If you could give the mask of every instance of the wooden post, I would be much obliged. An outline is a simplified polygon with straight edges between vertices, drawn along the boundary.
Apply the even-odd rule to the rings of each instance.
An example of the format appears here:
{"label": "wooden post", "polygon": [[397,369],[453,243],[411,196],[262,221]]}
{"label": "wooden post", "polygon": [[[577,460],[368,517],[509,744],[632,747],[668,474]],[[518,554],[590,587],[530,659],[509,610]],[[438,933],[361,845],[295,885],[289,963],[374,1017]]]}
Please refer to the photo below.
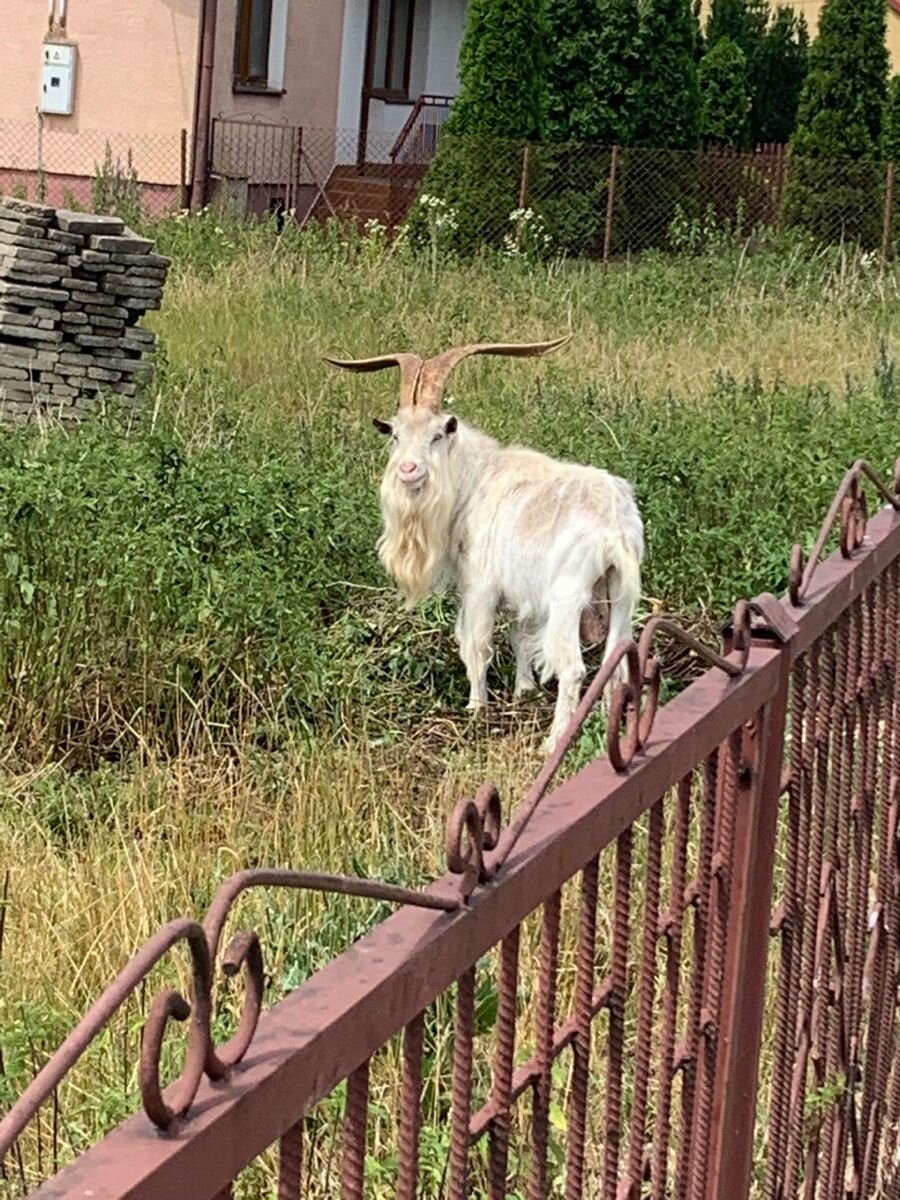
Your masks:
{"label": "wooden post", "polygon": [[186,128],[181,128],[180,133],[180,206],[183,211],[189,207],[188,162],[188,133]]}
{"label": "wooden post", "polygon": [[883,234],[881,252],[881,259],[882,267],[886,266],[891,255],[894,196],[894,163],[891,161],[886,164],[886,184],[884,208]]}
{"label": "wooden post", "polygon": [[531,149],[530,144],[526,143],[523,150],[519,197],[519,208],[523,210],[526,208],[530,181],[530,169]]}
{"label": "wooden post", "polygon": [[608,268],[612,239],[617,170],[619,150],[618,145],[613,145],[612,150],[608,183],[607,200],[602,261],[604,270]]}

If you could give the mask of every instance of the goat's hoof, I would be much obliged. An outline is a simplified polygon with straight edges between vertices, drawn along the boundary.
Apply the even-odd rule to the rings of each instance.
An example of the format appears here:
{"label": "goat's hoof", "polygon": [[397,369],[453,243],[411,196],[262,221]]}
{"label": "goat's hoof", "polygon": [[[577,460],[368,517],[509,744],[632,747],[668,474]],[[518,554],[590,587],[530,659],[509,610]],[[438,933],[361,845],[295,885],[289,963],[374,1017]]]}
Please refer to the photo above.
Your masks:
{"label": "goat's hoof", "polygon": [[533,681],[528,683],[515,686],[513,696],[514,700],[521,700],[533,695],[537,692],[537,684]]}
{"label": "goat's hoof", "polygon": [[485,701],[475,700],[470,699],[466,706],[466,710],[474,714],[482,712],[488,707]]}

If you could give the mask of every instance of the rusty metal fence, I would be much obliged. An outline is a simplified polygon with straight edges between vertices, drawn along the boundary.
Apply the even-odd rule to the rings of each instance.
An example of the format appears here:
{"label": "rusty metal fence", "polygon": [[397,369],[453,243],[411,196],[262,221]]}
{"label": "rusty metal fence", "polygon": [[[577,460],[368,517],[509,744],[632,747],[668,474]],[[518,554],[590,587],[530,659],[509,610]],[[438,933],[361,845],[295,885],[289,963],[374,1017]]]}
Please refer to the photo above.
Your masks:
{"label": "rusty metal fence", "polygon": [[[568,733],[506,825],[492,784],[457,805],[448,823],[446,875],[420,892],[373,881],[282,870],[244,870],[219,888],[204,920],[175,919],[145,945],[0,1122],[0,1153],[8,1156],[91,1041],[172,947],[186,942],[194,965],[190,1001],[170,988],[154,998],[143,1033],[140,1076],[144,1109],[41,1187],[39,1197],[220,1198],[268,1194],[240,1183],[241,1172],[273,1144],[278,1146],[277,1195],[416,1196],[545,1196],[711,1200],[900,1196],[900,840],[900,459],[889,487],[863,462],[847,472],[808,559],[795,546],[785,600],[766,594],[737,605],[720,653],[706,649],[668,620],[656,617],[592,680]],[[262,946],[254,930],[236,931],[222,950],[225,927],[238,898],[250,888],[315,888],[390,902],[402,908],[266,1012]],[[628,672],[612,693],[605,755],[551,787],[617,662]],[[704,674],[663,707],[655,645],[674,637],[709,664]],[[218,971],[246,980],[242,1014],[236,1033],[222,1046],[214,1041]],[[187,1057],[180,1080],[165,1090],[160,1083],[161,1051],[171,1020],[188,1022]],[[315,1125],[315,1105],[341,1088],[341,1129]],[[423,1137],[444,1130],[442,1170],[423,1174]],[[399,1067],[397,1092],[386,1096],[379,1072],[387,1057]],[[449,1070],[438,1067],[434,1046],[449,1044]],[[332,1186],[322,1160],[341,1164]]]}

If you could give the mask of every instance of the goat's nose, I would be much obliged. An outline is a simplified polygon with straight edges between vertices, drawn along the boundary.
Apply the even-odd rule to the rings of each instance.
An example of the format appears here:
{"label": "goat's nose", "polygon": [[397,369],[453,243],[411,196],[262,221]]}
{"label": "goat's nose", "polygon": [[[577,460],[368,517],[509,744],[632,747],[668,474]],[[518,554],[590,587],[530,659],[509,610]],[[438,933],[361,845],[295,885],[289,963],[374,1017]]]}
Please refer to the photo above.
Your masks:
{"label": "goat's nose", "polygon": [[402,474],[411,474],[415,472],[416,468],[416,463],[408,460],[400,463],[399,469]]}

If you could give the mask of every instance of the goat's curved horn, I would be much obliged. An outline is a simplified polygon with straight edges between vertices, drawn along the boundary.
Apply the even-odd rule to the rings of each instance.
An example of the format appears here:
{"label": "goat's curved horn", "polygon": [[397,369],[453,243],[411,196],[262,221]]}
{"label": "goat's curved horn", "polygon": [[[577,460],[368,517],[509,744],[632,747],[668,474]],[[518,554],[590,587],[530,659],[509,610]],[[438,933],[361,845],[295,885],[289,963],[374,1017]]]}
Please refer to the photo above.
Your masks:
{"label": "goat's curved horn", "polygon": [[401,382],[399,407],[413,406],[416,402],[417,386],[424,361],[415,353],[403,352],[397,354],[372,357],[363,359],[345,360],[324,356],[326,362],[335,367],[354,372],[367,372],[376,371],[396,366],[400,369]]}
{"label": "goat's curved horn", "polygon": [[496,355],[518,357],[543,356],[560,348],[571,340],[572,333],[549,341],[530,343],[476,343],[450,349],[435,357],[427,360],[422,365],[418,389],[418,403],[439,410],[445,383],[453,368],[465,358],[476,355]]}

